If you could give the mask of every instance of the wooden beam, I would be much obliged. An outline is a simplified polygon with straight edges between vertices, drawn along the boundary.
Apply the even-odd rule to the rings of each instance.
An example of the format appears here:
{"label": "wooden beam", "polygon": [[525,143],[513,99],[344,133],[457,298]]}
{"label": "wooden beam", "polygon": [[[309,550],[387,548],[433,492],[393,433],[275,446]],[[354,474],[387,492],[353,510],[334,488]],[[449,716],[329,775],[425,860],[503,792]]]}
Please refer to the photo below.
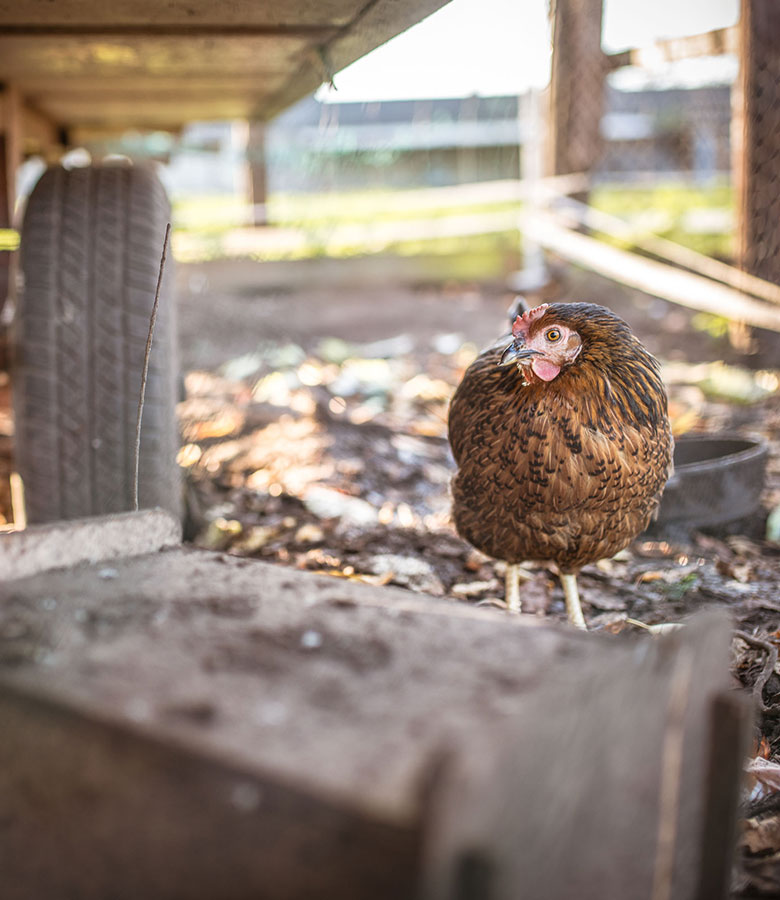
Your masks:
{"label": "wooden beam", "polygon": [[736,25],[694,35],[660,40],[647,47],[634,48],[607,55],[606,59],[609,70],[613,70],[627,66],[651,67],[660,62],[673,62],[696,57],[734,54],[738,53],[739,31]]}
{"label": "wooden beam", "polygon": [[16,169],[22,158],[21,137],[21,105],[18,91],[12,84],[0,89],[0,138],[3,142],[3,167],[0,173],[0,228],[7,228],[11,227],[15,202],[15,177]]}
{"label": "wooden beam", "polygon": [[306,38],[322,41],[329,39],[339,30],[339,26],[334,24],[288,25],[282,24],[222,23],[161,23],[146,22],[140,23],[73,24],[34,23],[14,25],[0,24],[0,37],[89,37],[122,39],[128,37],[194,37],[199,36],[214,37],[218,36],[225,37],[267,36],[283,38]]}
{"label": "wooden beam", "polygon": [[570,261],[628,286],[681,305],[753,326],[780,332],[780,309],[745,295],[734,289],[672,266],[643,258],[577,232],[563,224],[551,214],[539,212],[523,212],[520,216],[520,229],[538,243]]}
{"label": "wooden beam", "polygon": [[[21,125],[19,93],[13,85],[7,85],[0,92],[0,229],[11,229],[13,225],[16,196],[15,186],[16,170],[21,160]],[[0,312],[13,287],[14,256],[13,252],[0,250]]]}
{"label": "wooden beam", "polygon": [[59,151],[61,143],[61,126],[46,115],[20,93],[16,85],[0,86],[0,135],[8,135],[13,145],[13,152],[16,158],[15,167],[27,156],[36,155],[52,156],[54,150]]}
{"label": "wooden beam", "polygon": [[267,189],[267,173],[265,141],[266,137],[266,126],[263,121],[250,122],[247,143],[247,159],[249,167],[252,214],[252,223],[256,226],[264,226],[268,224]]}
{"label": "wooden beam", "polygon": [[[125,129],[118,126],[104,125],[76,125],[67,129],[67,147],[78,147],[93,143],[97,143],[114,139],[121,135]],[[173,121],[154,123],[135,122],[134,129],[140,132],[149,131],[163,131],[178,136],[182,131],[182,125]]]}
{"label": "wooden beam", "polygon": [[664,260],[693,271],[710,279],[721,282],[743,293],[780,305],[780,286],[764,280],[726,263],[652,233],[637,234],[632,225],[622,219],[568,198],[560,209],[563,215],[570,215],[577,223],[595,231],[599,231],[631,244]]}
{"label": "wooden beam", "polygon": [[776,100],[780,83],[780,5],[776,0],[742,0],[740,27],[740,75],[734,100],[734,170],[737,193],[738,235],[738,259],[741,269],[776,284],[780,284],[780,140],[780,103]]}
{"label": "wooden beam", "polygon": [[[10,229],[13,195],[11,169],[9,158],[9,142],[5,133],[0,132],[0,230]],[[11,251],[0,249],[0,311],[1,313],[9,294],[9,290],[11,282]]]}
{"label": "wooden beam", "polygon": [[40,155],[51,161],[59,155],[62,149],[61,127],[27,102],[23,102],[20,109],[22,142],[22,155],[25,157],[33,155]]}

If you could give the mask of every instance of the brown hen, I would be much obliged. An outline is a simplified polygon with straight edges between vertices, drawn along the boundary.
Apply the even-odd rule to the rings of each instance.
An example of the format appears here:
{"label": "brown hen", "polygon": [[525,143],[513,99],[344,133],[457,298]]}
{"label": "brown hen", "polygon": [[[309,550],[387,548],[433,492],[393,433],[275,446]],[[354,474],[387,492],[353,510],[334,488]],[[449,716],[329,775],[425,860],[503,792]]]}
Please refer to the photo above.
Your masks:
{"label": "brown hen", "polygon": [[570,622],[584,629],[575,575],[585,565],[614,555],[646,528],[657,507],[671,468],[672,446],[665,391],[657,363],[620,318],[604,307],[587,303],[554,303],[526,311],[515,319],[511,333],[480,354],[466,372],[452,400],[449,416],[449,439],[458,469],[452,484],[454,521],[459,534],[482,552],[507,562],[506,603],[510,610],[520,611],[517,563],[527,561],[555,562],[562,580]]}

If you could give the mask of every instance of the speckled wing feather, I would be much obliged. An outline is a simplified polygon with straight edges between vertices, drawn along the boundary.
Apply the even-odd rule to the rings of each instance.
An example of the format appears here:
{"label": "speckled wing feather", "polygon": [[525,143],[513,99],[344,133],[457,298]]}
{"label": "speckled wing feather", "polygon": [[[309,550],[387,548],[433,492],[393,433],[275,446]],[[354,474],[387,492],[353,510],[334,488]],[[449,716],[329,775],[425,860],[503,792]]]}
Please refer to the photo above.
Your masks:
{"label": "speckled wing feather", "polygon": [[671,445],[665,394],[656,363],[616,316],[608,315],[623,327],[614,332],[614,322],[589,324],[604,329],[603,339],[614,341],[603,359],[597,342],[591,339],[579,360],[550,384],[525,384],[516,368],[496,365],[509,337],[483,352],[468,369],[452,401],[449,420],[450,443],[459,469],[452,483],[454,520],[459,533],[483,552],[506,561],[553,560],[565,572],[573,572],[590,562],[613,555],[645,528],[656,509],[671,466]]}

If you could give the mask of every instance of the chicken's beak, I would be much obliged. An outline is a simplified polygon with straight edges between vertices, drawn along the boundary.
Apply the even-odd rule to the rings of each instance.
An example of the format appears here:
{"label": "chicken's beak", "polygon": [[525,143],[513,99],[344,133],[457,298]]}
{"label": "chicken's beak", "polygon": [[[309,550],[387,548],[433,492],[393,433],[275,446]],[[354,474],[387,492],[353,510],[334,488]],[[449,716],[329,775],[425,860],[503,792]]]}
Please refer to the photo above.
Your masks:
{"label": "chicken's beak", "polygon": [[512,364],[527,365],[534,356],[543,355],[538,350],[520,346],[513,342],[504,350],[498,363],[499,366],[507,366]]}

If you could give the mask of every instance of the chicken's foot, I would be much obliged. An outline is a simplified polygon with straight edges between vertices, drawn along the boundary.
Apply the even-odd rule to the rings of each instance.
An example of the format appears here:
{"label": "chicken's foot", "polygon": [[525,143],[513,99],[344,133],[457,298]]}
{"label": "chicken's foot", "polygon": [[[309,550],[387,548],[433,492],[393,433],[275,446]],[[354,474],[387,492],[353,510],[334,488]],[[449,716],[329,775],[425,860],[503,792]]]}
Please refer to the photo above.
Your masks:
{"label": "chicken's foot", "polygon": [[518,564],[513,564],[507,563],[505,577],[505,599],[506,607],[509,612],[517,613],[521,613],[520,588],[520,568]]}
{"label": "chicken's foot", "polygon": [[569,622],[579,629],[587,630],[586,622],[583,615],[579,598],[576,575],[572,574],[560,574],[560,576],[564,591],[566,608]]}

